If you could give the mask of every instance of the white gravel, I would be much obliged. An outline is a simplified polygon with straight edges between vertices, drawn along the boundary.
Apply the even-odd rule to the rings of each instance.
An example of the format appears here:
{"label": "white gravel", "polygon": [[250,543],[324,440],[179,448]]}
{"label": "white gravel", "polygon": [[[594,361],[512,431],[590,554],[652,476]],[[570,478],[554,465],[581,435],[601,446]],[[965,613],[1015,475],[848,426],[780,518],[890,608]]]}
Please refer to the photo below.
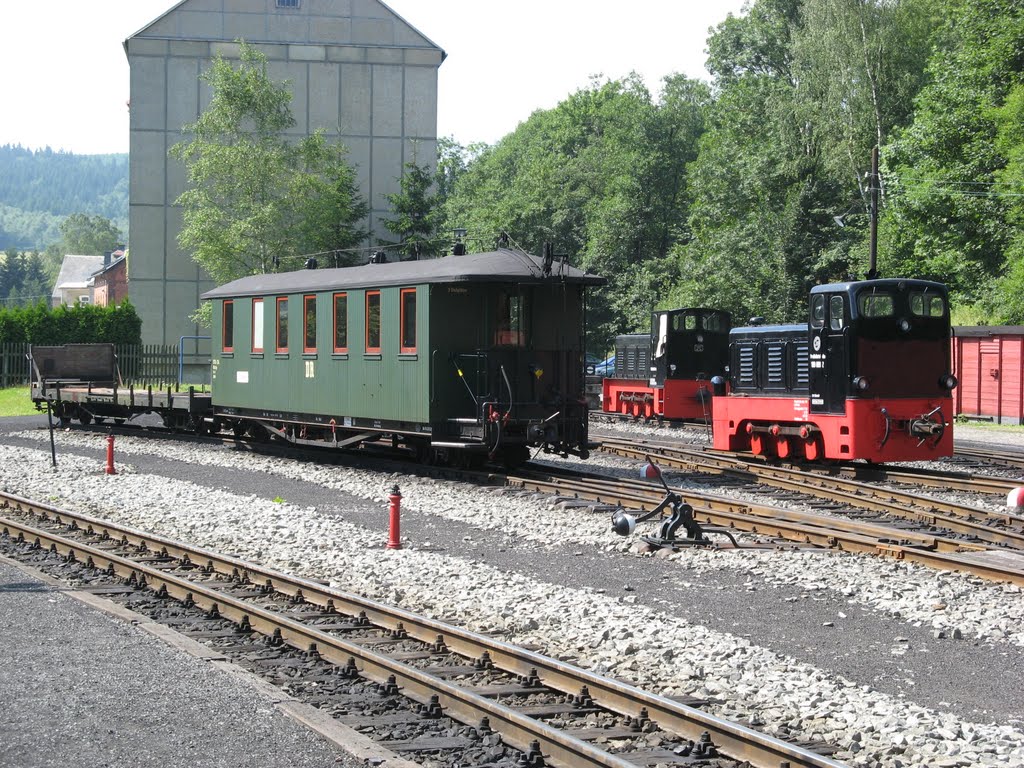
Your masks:
{"label": "white gravel", "polygon": [[[749,640],[684,621],[635,604],[632,596],[616,598],[588,589],[568,589],[492,568],[471,560],[411,548],[382,552],[382,537],[333,514],[140,473],[131,466],[130,457],[139,451],[189,463],[213,464],[296,479],[383,502],[395,476],[197,447],[118,437],[119,475],[105,476],[96,461],[62,452],[58,474],[51,471],[47,444],[36,450],[0,445],[3,488],[221,551],[232,553],[370,597],[451,619],[477,630],[506,632],[514,642],[540,644],[552,655],[577,657],[581,666],[626,677],[657,692],[723,699],[716,712],[728,716],[747,715],[758,728],[837,743],[844,749],[836,758],[858,766],[1024,766],[1024,731],[1021,723],[994,725],[974,723],[881,693],[753,644]],[[906,621],[994,642],[1024,645],[1024,601],[1018,588],[991,584],[974,578],[866,557],[785,551],[690,551],[671,555],[682,576],[731,569],[770,584],[799,586],[805,593],[831,592],[850,602]],[[569,509],[554,515],[538,515],[538,502],[527,495],[401,476],[403,507],[490,530],[514,531],[539,545],[566,540],[627,555],[628,543],[609,532],[607,518]],[[103,447],[102,436],[59,432],[59,447]],[[47,434],[36,430],[18,435],[43,440]]]}

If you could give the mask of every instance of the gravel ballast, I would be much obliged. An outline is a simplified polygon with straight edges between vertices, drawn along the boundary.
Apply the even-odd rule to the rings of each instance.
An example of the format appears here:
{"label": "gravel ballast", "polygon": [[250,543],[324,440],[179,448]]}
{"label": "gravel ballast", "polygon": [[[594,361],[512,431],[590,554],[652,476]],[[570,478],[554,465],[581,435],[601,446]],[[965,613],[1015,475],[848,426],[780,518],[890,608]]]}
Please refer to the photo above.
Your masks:
{"label": "gravel ballast", "polygon": [[[24,430],[4,436],[0,451],[5,489],[246,558],[483,631],[495,631],[597,671],[610,673],[664,694],[714,698],[715,713],[744,717],[763,731],[841,745],[838,758],[854,765],[1024,765],[1020,666],[1024,659],[1024,601],[1018,588],[868,557],[801,551],[683,551],[667,557],[634,554],[630,542],[610,534],[607,516],[553,505],[552,500],[508,491],[351,468],[322,466],[222,449],[118,437],[118,475],[101,474],[102,435],[58,432],[58,472],[51,471],[46,431]],[[396,481],[403,493],[403,530],[411,539],[404,550],[384,551],[384,499]],[[624,469],[629,464],[607,459],[588,463]]]}

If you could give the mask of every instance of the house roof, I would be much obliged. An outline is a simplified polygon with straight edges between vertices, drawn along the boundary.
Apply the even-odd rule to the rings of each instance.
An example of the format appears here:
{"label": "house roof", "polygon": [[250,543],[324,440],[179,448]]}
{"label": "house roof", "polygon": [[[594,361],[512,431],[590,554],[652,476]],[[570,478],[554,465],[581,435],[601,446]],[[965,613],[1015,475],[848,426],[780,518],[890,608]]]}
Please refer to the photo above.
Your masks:
{"label": "house roof", "polygon": [[60,299],[62,289],[86,288],[89,280],[95,273],[103,269],[104,255],[65,255],[51,297]]}
{"label": "house roof", "polygon": [[496,282],[533,284],[561,282],[586,285],[604,285],[604,278],[555,261],[548,276],[543,274],[543,259],[518,250],[500,249],[496,251],[415,261],[395,262],[328,269],[310,269],[245,277],[203,293],[202,299],[248,296],[283,295],[290,293],[447,283],[492,283]]}

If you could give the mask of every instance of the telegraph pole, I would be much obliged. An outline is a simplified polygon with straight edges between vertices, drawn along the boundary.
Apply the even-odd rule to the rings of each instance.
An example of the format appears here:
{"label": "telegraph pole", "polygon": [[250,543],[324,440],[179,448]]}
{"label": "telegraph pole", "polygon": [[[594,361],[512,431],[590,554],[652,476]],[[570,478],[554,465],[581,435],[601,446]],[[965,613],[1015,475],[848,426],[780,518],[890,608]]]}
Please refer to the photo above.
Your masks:
{"label": "telegraph pole", "polygon": [[879,149],[877,145],[872,148],[871,163],[871,170],[869,179],[870,205],[869,251],[870,259],[870,264],[866,279],[875,279],[877,275],[877,238],[878,216],[878,198],[880,186],[880,181],[878,167]]}

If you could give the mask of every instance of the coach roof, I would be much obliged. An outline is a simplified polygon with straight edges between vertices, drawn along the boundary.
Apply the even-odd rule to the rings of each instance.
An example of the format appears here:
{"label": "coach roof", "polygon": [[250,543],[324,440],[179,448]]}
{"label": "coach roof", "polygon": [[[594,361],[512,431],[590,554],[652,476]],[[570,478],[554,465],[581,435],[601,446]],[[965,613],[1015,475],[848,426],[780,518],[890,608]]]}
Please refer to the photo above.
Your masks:
{"label": "coach roof", "polygon": [[492,282],[531,283],[562,282],[584,285],[604,285],[606,279],[556,261],[552,264],[549,276],[544,276],[542,259],[517,250],[501,249],[496,251],[423,260],[385,263],[328,269],[309,269],[244,277],[213,289],[203,294],[203,300],[241,296],[256,296],[439,283],[481,283]]}

